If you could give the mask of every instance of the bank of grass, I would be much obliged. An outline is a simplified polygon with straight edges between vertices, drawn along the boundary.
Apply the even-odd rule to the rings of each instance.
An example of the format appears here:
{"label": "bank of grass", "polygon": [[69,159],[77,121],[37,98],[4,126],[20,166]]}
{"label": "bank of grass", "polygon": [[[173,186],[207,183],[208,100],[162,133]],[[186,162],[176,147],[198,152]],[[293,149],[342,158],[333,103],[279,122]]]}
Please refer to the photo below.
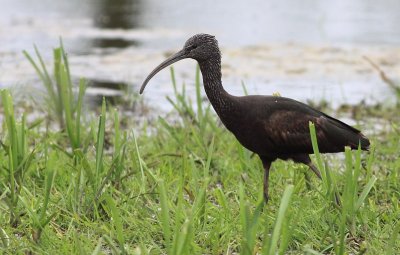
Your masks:
{"label": "bank of grass", "polygon": [[[306,167],[288,162],[276,161],[270,176],[270,202],[264,206],[262,199],[262,167],[258,158],[242,147],[219,122],[208,103],[202,103],[200,78],[197,74],[196,83],[195,109],[187,98],[184,88],[172,78],[175,98],[167,98],[175,108],[176,116],[173,121],[160,118],[150,123],[136,123],[103,102],[101,113],[90,122],[78,117],[79,107],[69,111],[66,119],[55,118],[62,126],[70,124],[72,129],[46,129],[46,122],[26,123],[26,117],[14,116],[12,97],[6,91],[2,91],[3,122],[0,134],[2,145],[0,152],[0,252],[8,254],[317,254],[399,254],[400,206],[400,169],[399,117],[395,109],[386,109],[385,114],[391,114],[391,119],[381,132],[365,115],[362,129],[368,132],[373,145],[371,152],[347,151],[341,156],[317,156],[313,158],[321,169],[324,177],[322,183],[312,176],[312,190],[307,190],[303,173],[309,171]],[[64,101],[75,107],[80,99],[67,94]],[[64,75],[63,81],[72,86],[68,74],[56,70],[55,75]],[[342,202],[341,206],[335,205],[334,193],[338,192]],[[129,124],[125,129],[120,126],[121,121]]]}

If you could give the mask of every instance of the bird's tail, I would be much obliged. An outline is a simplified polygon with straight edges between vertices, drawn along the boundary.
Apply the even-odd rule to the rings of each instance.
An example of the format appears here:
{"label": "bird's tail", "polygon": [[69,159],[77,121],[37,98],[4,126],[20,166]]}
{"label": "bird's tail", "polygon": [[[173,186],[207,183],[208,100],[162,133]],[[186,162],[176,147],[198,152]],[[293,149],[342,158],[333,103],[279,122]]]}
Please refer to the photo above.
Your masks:
{"label": "bird's tail", "polygon": [[346,139],[342,142],[347,146],[348,146],[352,149],[357,150],[360,145],[361,150],[368,151],[370,146],[370,142],[369,139],[358,130],[354,128],[350,129],[347,129],[343,130],[344,134],[343,138]]}
{"label": "bird's tail", "polygon": [[[360,132],[359,135],[359,144],[361,145],[361,149],[364,150],[368,151],[370,147],[370,143],[369,139]],[[357,147],[358,149],[358,146]]]}
{"label": "bird's tail", "polygon": [[324,126],[328,134],[332,135],[331,137],[334,142],[339,148],[344,146],[348,146],[352,149],[356,149],[360,146],[362,150],[369,151],[370,142],[368,138],[364,135],[357,129],[346,124],[340,121],[327,116],[330,119],[329,124]]}

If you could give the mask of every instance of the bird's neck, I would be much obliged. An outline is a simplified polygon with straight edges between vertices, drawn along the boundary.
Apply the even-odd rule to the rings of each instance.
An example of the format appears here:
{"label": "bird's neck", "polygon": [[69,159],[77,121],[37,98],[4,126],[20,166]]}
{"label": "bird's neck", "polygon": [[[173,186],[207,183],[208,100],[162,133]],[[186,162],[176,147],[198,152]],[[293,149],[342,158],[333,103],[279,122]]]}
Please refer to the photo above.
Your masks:
{"label": "bird's neck", "polygon": [[222,85],[222,79],[221,81],[222,76],[221,71],[221,61],[220,57],[215,59],[211,59],[204,61],[199,62],[200,69],[202,74],[205,91],[208,98],[214,109],[220,117],[222,119],[226,112],[230,111],[233,106],[232,96],[226,92]]}
{"label": "bird's neck", "polygon": [[237,121],[237,114],[240,114],[240,107],[237,107],[237,101],[235,97],[227,93],[224,89],[222,85],[221,62],[221,58],[219,57],[215,59],[210,59],[207,61],[199,62],[200,69],[203,77],[203,82],[206,94],[209,100],[220,119],[227,129],[233,132],[235,128],[235,121]]}

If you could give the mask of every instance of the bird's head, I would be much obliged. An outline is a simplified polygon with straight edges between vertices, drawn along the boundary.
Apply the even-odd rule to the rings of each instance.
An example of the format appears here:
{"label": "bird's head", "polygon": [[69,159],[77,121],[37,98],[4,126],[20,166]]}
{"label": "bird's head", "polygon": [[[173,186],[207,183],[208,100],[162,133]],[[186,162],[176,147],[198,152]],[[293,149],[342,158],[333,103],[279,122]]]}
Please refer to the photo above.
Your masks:
{"label": "bird's head", "polygon": [[219,52],[218,42],[213,35],[206,34],[196,34],[190,38],[186,41],[182,50],[187,55],[184,57],[194,59],[200,62],[203,61],[220,56],[220,50]]}
{"label": "bird's head", "polygon": [[220,53],[217,41],[214,36],[206,34],[196,34],[187,40],[184,45],[183,49],[182,49],[168,58],[163,62],[156,67],[147,77],[143,83],[140,89],[140,94],[142,94],[144,89],[151,78],[160,71],[166,67],[180,60],[187,58],[191,58],[196,60],[200,62],[206,61],[213,58],[220,58]]}

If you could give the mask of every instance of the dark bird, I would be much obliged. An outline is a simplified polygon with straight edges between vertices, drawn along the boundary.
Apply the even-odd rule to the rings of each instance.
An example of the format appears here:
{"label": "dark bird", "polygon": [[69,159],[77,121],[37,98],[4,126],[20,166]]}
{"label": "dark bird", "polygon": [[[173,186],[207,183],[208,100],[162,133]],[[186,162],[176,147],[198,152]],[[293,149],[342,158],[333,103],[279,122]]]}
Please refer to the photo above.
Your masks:
{"label": "dark bird", "polygon": [[246,148],[260,156],[264,169],[264,196],[266,203],[268,199],[268,188],[269,170],[272,162],[278,159],[286,160],[290,159],[295,162],[306,164],[321,180],[321,173],[311,161],[309,156],[313,151],[309,129],[309,122],[314,123],[320,152],[325,153],[343,152],[346,145],[352,149],[357,149],[360,144],[362,150],[368,150],[370,143],[368,139],[358,130],[305,104],[289,98],[273,96],[252,95],[248,96],[232,96],[223,89],[221,78],[221,55],[216,37],[206,34],[197,34],[188,39],[184,45],[183,49],[168,58],[153,70],[144,81],[140,90],[141,95],[150,79],[162,69],[182,59],[189,58],[196,60],[199,64],[203,79],[204,88],[208,98],[225,127],[234,134],[238,141]]}

